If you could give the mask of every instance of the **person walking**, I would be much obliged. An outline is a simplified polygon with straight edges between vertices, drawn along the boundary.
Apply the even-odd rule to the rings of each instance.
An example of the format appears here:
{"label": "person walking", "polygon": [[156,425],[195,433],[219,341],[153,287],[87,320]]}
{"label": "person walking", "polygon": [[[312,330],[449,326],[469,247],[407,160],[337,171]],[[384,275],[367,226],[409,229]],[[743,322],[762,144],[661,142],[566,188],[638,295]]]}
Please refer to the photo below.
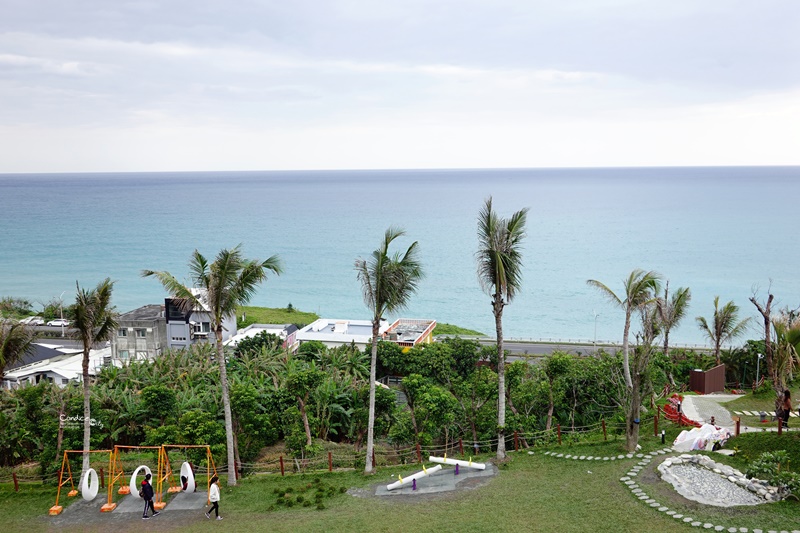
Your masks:
{"label": "person walking", "polygon": [[145,520],[152,518],[148,514],[148,509],[152,511],[152,517],[156,516],[160,514],[160,511],[155,511],[153,502],[154,490],[150,482],[151,478],[151,474],[147,473],[142,483],[141,496],[145,501],[142,519]]}
{"label": "person walking", "polygon": [[784,429],[788,429],[788,422],[792,409],[791,394],[788,389],[784,391],[781,405],[781,409],[782,425]]}
{"label": "person walking", "polygon": [[219,514],[219,502],[220,498],[219,479],[216,475],[211,478],[210,482],[209,495],[209,500],[213,506],[205,513],[206,518],[210,519],[210,514],[213,509],[217,520],[221,520],[223,519]]}

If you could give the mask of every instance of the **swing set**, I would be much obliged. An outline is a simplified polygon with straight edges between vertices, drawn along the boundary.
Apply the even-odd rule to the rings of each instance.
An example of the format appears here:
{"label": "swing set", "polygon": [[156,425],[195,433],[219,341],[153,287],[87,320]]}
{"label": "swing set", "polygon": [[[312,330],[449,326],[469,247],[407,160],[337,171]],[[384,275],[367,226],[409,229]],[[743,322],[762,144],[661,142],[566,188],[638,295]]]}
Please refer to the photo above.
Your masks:
{"label": "swing set", "polygon": [[[100,453],[108,453],[110,457],[114,456],[112,450],[90,450],[85,452],[82,450],[65,450],[63,454],[62,465],[60,471],[56,500],[54,505],[49,510],[49,515],[58,515],[63,511],[63,507],[58,504],[62,487],[69,483],[71,488],[67,495],[69,497],[73,497],[77,495],[79,491],[75,488],[75,482],[71,467],[69,460],[69,454]],[[100,480],[96,471],[94,468],[89,468],[80,483],[80,491],[85,500],[90,501],[96,497],[99,491]]]}
{"label": "swing set", "polygon": [[[163,497],[165,493],[175,493],[183,491],[183,484],[177,482],[169,458],[169,450],[205,449],[205,458],[207,470],[206,490],[210,488],[210,479],[217,474],[216,468],[209,445],[182,445],[167,444],[159,446],[139,446],[115,445],[113,450],[91,450],[86,453],[109,453],[107,502],[100,508],[101,512],[112,512],[118,505],[113,501],[115,485],[119,482],[118,495],[138,494],[140,486],[136,482],[140,473],[153,475],[153,483],[155,495],[154,509],[161,511],[166,505]],[[140,465],[132,473],[129,484],[125,484],[125,475],[120,453],[127,450],[152,450],[158,453],[157,466],[155,476],[147,465]],[[55,505],[49,509],[49,515],[59,515],[64,509],[58,504],[62,487],[70,482],[72,488],[67,495],[72,497],[78,494],[68,457],[70,453],[85,453],[82,450],[70,450],[64,452],[59,479],[59,483]],[[85,500],[90,501],[98,495],[100,481],[96,471],[92,467],[87,472],[81,484],[81,492]],[[194,470],[189,461],[184,461],[181,466],[179,475],[186,478],[187,492],[194,492],[196,485]]]}

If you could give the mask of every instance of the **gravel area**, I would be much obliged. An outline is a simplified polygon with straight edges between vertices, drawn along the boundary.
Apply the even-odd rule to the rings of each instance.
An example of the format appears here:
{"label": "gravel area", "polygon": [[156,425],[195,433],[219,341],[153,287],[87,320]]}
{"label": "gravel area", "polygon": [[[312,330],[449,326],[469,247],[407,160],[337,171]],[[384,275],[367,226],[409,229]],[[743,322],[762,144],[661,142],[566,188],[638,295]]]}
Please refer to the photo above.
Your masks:
{"label": "gravel area", "polygon": [[710,505],[726,507],[741,505],[755,505],[765,503],[767,501],[754,493],[728,480],[729,479],[705,468],[691,463],[672,465],[669,470],[673,478],[666,480],[673,484],[678,492],[685,497]]}

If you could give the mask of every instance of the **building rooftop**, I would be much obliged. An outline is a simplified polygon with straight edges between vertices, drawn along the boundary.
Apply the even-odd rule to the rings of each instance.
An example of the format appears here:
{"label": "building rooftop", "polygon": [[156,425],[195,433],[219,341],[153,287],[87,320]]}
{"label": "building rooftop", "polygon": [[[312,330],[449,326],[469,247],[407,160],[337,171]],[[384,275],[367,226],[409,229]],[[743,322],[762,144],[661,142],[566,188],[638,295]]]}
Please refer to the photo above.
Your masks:
{"label": "building rooftop", "polygon": [[149,304],[122,314],[119,317],[119,321],[149,321],[164,318],[164,306],[160,304]]}
{"label": "building rooftop", "polygon": [[299,329],[293,324],[251,324],[238,332],[224,343],[227,346],[237,346],[239,342],[247,338],[253,337],[263,332],[276,335],[283,339]]}
{"label": "building rooftop", "polygon": [[406,346],[412,346],[420,342],[423,342],[424,338],[432,334],[432,332],[436,325],[436,321],[428,319],[398,319],[388,328],[383,336],[384,339]]}

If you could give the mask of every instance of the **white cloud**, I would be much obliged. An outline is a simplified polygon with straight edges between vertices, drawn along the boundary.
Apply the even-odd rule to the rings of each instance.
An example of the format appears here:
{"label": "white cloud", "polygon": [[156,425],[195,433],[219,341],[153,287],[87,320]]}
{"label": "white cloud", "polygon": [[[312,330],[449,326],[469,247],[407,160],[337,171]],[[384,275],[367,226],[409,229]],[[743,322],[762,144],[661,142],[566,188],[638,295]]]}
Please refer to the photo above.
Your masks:
{"label": "white cloud", "polygon": [[[658,7],[634,0],[565,3],[475,0],[367,3],[350,0],[272,4],[207,2],[200,9],[176,10],[181,4],[95,5],[95,0],[83,0],[76,12],[44,13],[33,1],[0,22],[0,144],[15,147],[0,163],[0,172],[23,170],[137,170],[225,168],[323,168],[690,164],[785,164],[800,161],[796,148],[798,59],[788,52],[799,41],[792,29],[794,12],[776,0],[774,12],[756,9],[743,2],[680,2]],[[750,38],[739,43],[744,28]]]}

